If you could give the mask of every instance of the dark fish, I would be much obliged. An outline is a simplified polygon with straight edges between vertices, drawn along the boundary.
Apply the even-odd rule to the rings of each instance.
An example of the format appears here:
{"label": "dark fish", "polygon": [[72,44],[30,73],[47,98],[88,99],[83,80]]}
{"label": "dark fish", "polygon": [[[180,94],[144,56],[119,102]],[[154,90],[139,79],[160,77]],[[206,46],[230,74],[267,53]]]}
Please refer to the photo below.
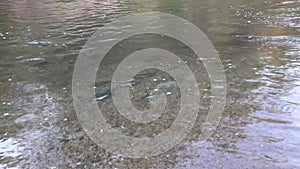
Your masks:
{"label": "dark fish", "polygon": [[102,92],[99,92],[95,94],[96,100],[96,101],[100,101],[105,100],[111,97],[111,90],[109,89],[106,90]]}

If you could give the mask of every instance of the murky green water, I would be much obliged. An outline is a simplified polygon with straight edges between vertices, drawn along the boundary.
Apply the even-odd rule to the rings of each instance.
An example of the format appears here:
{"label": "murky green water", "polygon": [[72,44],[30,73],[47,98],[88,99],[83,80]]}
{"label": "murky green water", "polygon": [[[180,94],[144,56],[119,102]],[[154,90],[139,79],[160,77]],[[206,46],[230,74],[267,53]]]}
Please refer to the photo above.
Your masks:
{"label": "murky green water", "polygon": [[[92,1],[60,0],[45,0],[37,2],[32,0],[8,1],[0,0],[0,117],[0,168],[135,168],[279,168],[300,168],[300,0],[241,1],[201,0],[188,0],[184,1],[174,0],[114,0]],[[81,48],[89,36],[108,22],[130,13],[148,11],[159,11],[173,14],[185,18],[200,28],[210,39],[219,53],[226,72],[228,87],[227,102],[223,118],[215,134],[204,144],[196,140],[201,128],[201,114],[190,136],[174,149],[160,156],[146,159],[129,159],[110,154],[93,143],[82,130],[72,106],[71,89],[71,82],[74,64]],[[124,132],[134,136],[158,132],[170,125],[174,114],[168,114],[157,123],[158,127],[142,129],[134,124],[125,122],[115,117],[114,113],[110,114],[111,104],[109,99],[99,104],[108,112],[106,116],[114,127],[118,127],[123,123],[125,127]],[[109,73],[104,73],[116,65],[118,58],[127,52],[143,46],[142,40],[138,37],[131,42],[124,42],[127,48],[120,47],[108,60],[96,84],[97,90],[101,91],[105,90],[109,81]],[[202,87],[204,104],[201,112],[205,114],[210,97],[207,76],[201,63],[187,57],[190,64],[198,64],[200,73],[203,78]],[[188,52],[183,46],[163,46],[182,56],[187,56]],[[151,44],[159,44],[159,38],[154,36],[145,36]],[[143,99],[137,99],[136,106],[148,106]],[[136,90],[137,98],[143,98],[144,91]],[[161,74],[150,73],[150,77],[160,78]],[[140,79],[140,84],[148,83],[147,79]],[[178,98],[175,92],[171,100]]]}

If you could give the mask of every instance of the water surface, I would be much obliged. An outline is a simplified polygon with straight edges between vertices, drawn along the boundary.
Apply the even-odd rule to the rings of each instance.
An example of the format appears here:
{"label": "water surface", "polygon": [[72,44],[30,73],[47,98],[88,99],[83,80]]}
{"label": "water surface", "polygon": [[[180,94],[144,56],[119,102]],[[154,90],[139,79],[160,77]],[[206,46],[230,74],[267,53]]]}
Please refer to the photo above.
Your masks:
{"label": "water surface", "polygon": [[[18,167],[23,168],[196,168],[300,168],[300,25],[300,1],[274,0],[264,1],[258,0],[252,1],[188,0],[184,1],[176,0],[105,0],[101,1],[91,0],[53,0],[33,1],[29,0],[13,1],[0,0],[0,100],[0,168]],[[102,26],[126,14],[146,11],[157,11],[169,13],[185,18],[200,28],[210,39],[219,53],[227,76],[228,92],[224,115],[217,131],[206,143],[199,142],[197,138],[211,98],[208,78],[203,66],[185,46],[163,37],[151,35],[140,36],[123,42],[105,61],[97,79],[96,90],[100,93],[107,90],[113,70],[123,56],[134,50],[152,46],[166,48],[184,58],[190,66],[199,72],[197,75],[202,78],[201,85],[203,104],[198,121],[189,136],[177,147],[162,155],[146,159],[130,159],[111,154],[100,148],[89,139],[81,127],[72,106],[71,89],[71,82],[74,64],[81,48],[89,37]],[[142,126],[128,122],[117,115],[112,106],[110,98],[98,102],[106,112],[106,116],[111,125],[132,136],[138,137],[142,135],[150,136],[161,131],[169,126],[176,115],[171,109],[153,126]],[[151,70],[136,76],[136,85],[153,87],[153,79],[158,79],[157,83],[172,80],[167,74]],[[146,99],[147,94],[145,90],[138,88],[132,91],[135,106],[141,108],[149,106]],[[171,92],[169,99],[174,106],[179,96],[176,88],[166,88]],[[170,43],[161,43],[166,40]]]}

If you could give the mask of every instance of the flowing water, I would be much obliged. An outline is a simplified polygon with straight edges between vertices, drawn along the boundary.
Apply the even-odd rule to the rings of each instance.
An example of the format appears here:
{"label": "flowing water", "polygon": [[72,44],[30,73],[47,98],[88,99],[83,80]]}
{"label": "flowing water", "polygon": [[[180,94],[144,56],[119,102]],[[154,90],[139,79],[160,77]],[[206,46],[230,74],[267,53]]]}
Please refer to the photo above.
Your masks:
{"label": "flowing water", "polygon": [[[300,168],[300,0],[295,0],[243,0],[239,1],[203,0],[88,0],[43,0],[39,1],[29,0],[0,0],[0,164],[0,168],[157,168],[276,168]],[[158,11],[173,14],[186,19],[200,28],[213,43],[220,56],[226,73],[228,89],[226,106],[220,125],[211,138],[205,143],[196,140],[200,128],[201,116],[188,137],[176,147],[165,154],[145,159],[131,159],[112,154],[100,148],[87,137],[78,121],[72,104],[71,87],[73,69],[80,50],[90,36],[107,23],[127,14],[148,11]],[[104,73],[119,63],[120,56],[140,47],[145,47],[144,41],[172,50],[183,57],[189,53],[183,46],[158,44],[160,37],[145,35],[143,41],[138,36],[132,41],[123,42],[127,47],[120,47],[108,59],[96,84],[97,90],[105,92],[111,73]],[[210,98],[208,80],[202,65],[195,59],[186,57],[190,64],[198,64],[203,75],[203,82],[204,113]],[[127,134],[137,136],[146,132],[133,124],[124,122]],[[150,83],[144,76],[159,79],[162,73],[150,72],[139,75],[138,84]],[[137,90],[136,106],[148,106],[143,99],[148,96],[141,90]],[[163,118],[154,132],[159,132],[170,125],[170,121]],[[115,127],[120,126],[119,120],[109,113],[105,115]],[[98,103],[111,111],[109,98]],[[177,98],[176,90],[170,89],[175,97],[170,97],[171,102]]]}

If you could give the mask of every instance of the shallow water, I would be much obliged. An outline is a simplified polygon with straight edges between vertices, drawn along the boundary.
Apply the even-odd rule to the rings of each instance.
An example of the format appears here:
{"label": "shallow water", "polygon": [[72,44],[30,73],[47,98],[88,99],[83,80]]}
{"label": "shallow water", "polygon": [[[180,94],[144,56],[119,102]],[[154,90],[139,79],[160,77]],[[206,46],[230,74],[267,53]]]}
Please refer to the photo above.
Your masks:
{"label": "shallow water", "polygon": [[[124,0],[83,1],[69,0],[45,0],[37,2],[29,0],[13,1],[0,0],[0,101],[0,168],[140,168],[300,168],[300,21],[300,1],[296,0],[288,1],[284,0],[252,1],[189,0],[185,1],[173,0]],[[173,14],[186,19],[200,28],[210,39],[219,53],[227,77],[228,91],[226,105],[222,120],[216,132],[206,143],[200,142],[196,139],[201,129],[201,115],[187,139],[170,151],[162,155],[146,159],[130,159],[114,155],[100,148],[87,137],[79,123],[72,105],[71,90],[71,83],[74,64],[81,48],[92,34],[107,23],[127,14],[147,11],[159,11]],[[109,57],[100,71],[96,84],[98,93],[106,92],[109,87],[111,73],[123,55],[137,49],[156,45],[173,51],[187,60],[191,66],[199,67],[199,77],[202,77],[203,105],[201,113],[205,113],[211,96],[207,77],[204,67],[193,58],[185,47],[180,44],[166,43],[166,45],[160,44],[161,37],[147,35],[123,42]],[[170,126],[175,116],[170,107],[170,112],[163,115],[159,122],[153,123],[154,127],[141,126],[125,121],[117,115],[112,107],[110,98],[100,100],[99,104],[105,111],[105,115],[111,125],[132,136],[153,135]],[[153,85],[153,79],[158,79],[157,83],[161,81],[173,80],[169,76],[160,72],[151,71],[137,75],[135,83],[138,86]],[[148,106],[147,101],[148,94],[143,88],[131,91],[135,106],[142,108]],[[165,88],[170,94],[169,100],[174,105],[179,96],[177,89]]]}

